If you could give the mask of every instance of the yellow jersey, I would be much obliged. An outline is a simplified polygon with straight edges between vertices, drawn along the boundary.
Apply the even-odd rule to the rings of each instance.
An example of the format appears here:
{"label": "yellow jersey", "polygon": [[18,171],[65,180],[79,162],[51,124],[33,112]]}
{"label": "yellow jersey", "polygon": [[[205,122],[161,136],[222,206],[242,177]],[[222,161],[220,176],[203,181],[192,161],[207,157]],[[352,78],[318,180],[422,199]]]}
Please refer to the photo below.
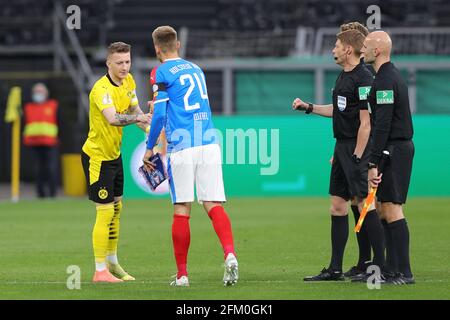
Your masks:
{"label": "yellow jersey", "polygon": [[128,113],[130,107],[138,106],[138,100],[136,94],[136,84],[131,74],[128,74],[120,86],[114,83],[107,73],[95,83],[89,95],[90,108],[89,115],[89,131],[87,139],[82,148],[83,152],[87,154],[92,160],[103,161],[116,160],[120,155],[120,149],[122,141],[122,127],[110,125],[106,118],[102,113],[103,110],[110,107],[114,107],[117,113],[124,114]]}

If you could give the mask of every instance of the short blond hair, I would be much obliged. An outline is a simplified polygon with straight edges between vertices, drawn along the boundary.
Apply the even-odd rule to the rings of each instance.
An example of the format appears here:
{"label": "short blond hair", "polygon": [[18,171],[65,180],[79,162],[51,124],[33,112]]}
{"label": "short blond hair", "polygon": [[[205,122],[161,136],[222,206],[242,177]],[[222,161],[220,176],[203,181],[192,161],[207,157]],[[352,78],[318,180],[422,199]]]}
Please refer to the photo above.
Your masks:
{"label": "short blond hair", "polygon": [[154,43],[154,45],[158,46],[163,52],[167,52],[168,51],[172,52],[177,50],[177,44],[178,40],[176,31],[173,27],[169,26],[160,26],[155,29],[152,34],[152,38]]}
{"label": "short blond hair", "polygon": [[112,42],[108,47],[107,51],[107,55],[108,57],[113,54],[116,53],[126,53],[131,52],[131,45],[128,44],[123,42]]}
{"label": "short blond hair", "polygon": [[351,46],[354,50],[356,54],[360,54],[362,49],[365,38],[365,36],[360,31],[353,29],[348,29],[348,30],[340,32],[337,35],[337,39],[339,39],[343,44]]}
{"label": "short blond hair", "polygon": [[348,22],[350,23],[342,24],[340,27],[340,32],[343,32],[349,30],[356,30],[360,32],[366,37],[369,33],[369,31],[365,26],[358,22]]}

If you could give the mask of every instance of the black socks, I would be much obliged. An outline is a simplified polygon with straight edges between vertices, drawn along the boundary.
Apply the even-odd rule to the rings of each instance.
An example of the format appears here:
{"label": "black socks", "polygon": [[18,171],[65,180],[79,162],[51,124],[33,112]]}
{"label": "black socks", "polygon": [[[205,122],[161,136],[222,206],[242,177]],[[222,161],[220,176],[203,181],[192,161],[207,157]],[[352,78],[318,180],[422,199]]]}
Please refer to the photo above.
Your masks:
{"label": "black socks", "polygon": [[389,225],[386,220],[381,220],[384,230],[386,249],[386,255],[385,268],[387,272],[393,273],[398,272],[398,261],[393,244],[392,236],[390,230]]}
{"label": "black socks", "polygon": [[413,277],[410,266],[409,249],[409,231],[406,220],[405,218],[389,223],[388,226],[392,240],[392,247],[396,256],[398,260],[398,271],[402,273],[405,277]]}
{"label": "black socks", "polygon": [[332,255],[329,269],[330,268],[334,271],[338,271],[342,272],[343,257],[345,248],[349,233],[348,219],[348,215],[342,216],[333,216],[332,214],[331,218],[332,222],[331,231]]}
{"label": "black socks", "polygon": [[375,208],[367,213],[363,226],[365,225],[366,231],[368,235],[369,240],[374,253],[373,263],[381,268],[385,265],[385,248],[384,233],[383,228]]}
{"label": "black socks", "polygon": [[[356,233],[359,251],[359,256],[357,266],[361,270],[365,270],[365,262],[371,261],[371,246],[368,235],[365,222],[362,226],[360,232]],[[351,209],[353,213],[355,220],[355,226],[360,218],[360,213],[357,205],[351,205]]]}

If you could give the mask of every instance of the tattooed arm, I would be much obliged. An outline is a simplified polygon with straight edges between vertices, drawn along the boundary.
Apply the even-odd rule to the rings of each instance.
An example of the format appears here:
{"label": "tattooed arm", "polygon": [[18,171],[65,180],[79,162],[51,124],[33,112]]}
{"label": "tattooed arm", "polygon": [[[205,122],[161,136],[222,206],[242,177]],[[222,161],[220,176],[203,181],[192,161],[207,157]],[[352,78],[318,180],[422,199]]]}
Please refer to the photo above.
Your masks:
{"label": "tattooed arm", "polygon": [[103,110],[102,112],[105,117],[110,125],[117,126],[126,126],[130,124],[136,123],[146,125],[148,126],[150,119],[150,115],[141,113],[142,114],[122,114],[116,113],[115,107],[111,107]]}
{"label": "tattooed arm", "polygon": [[[139,106],[140,105],[136,105],[129,108],[129,110],[127,114],[132,115],[145,115]],[[135,124],[145,132],[148,132],[150,125],[149,127],[149,123],[145,123],[139,122]]]}

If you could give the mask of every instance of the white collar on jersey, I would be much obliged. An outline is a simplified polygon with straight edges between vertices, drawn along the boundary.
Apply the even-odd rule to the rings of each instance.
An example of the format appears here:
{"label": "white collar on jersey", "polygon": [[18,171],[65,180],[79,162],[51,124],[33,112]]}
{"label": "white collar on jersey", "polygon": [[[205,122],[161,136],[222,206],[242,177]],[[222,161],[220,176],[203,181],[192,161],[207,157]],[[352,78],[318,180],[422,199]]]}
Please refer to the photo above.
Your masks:
{"label": "white collar on jersey", "polygon": [[179,57],[175,58],[173,58],[164,60],[164,62],[168,61],[172,61],[182,59]]}

